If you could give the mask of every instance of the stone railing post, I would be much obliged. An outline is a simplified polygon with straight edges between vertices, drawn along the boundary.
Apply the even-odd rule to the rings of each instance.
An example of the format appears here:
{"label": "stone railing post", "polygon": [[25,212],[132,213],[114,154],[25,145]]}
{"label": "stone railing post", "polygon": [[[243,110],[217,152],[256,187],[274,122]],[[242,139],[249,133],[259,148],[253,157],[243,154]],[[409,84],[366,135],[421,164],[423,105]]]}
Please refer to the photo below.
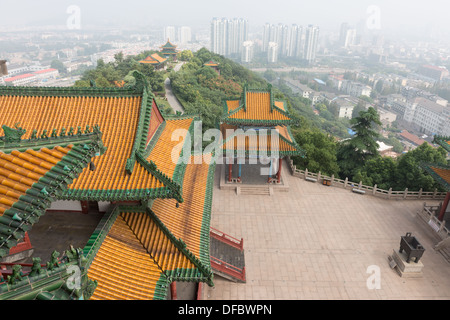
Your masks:
{"label": "stone railing post", "polygon": [[423,190],[421,189],[423,188],[420,188],[418,196],[418,199],[421,199]]}
{"label": "stone railing post", "polygon": [[308,176],[308,170],[309,169],[305,168],[304,178],[306,179]]}
{"label": "stone railing post", "polygon": [[334,179],[334,174],[332,174],[331,179],[330,186],[333,185]]}
{"label": "stone railing post", "polygon": [[404,192],[403,199],[406,199],[408,192],[408,188],[405,188]]}
{"label": "stone railing post", "polygon": [[392,192],[392,188],[393,187],[389,188],[388,195],[388,199],[392,198],[391,197]]}
{"label": "stone railing post", "polygon": [[344,183],[344,188],[346,188],[348,183],[348,177],[346,177]]}
{"label": "stone railing post", "polygon": [[375,195],[377,190],[377,185],[376,183],[373,187],[373,195]]}
{"label": "stone railing post", "polygon": [[317,181],[320,181],[321,173],[319,170],[317,177]]}

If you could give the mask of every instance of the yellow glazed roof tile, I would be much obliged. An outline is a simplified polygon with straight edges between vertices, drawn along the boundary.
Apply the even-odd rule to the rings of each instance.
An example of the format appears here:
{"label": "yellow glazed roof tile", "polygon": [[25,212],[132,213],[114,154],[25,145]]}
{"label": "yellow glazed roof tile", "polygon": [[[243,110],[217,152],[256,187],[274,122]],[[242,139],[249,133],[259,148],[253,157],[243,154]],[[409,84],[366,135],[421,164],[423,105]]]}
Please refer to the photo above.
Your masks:
{"label": "yellow glazed roof tile", "polygon": [[16,202],[18,201],[20,196],[25,195],[27,190],[42,177],[61,160],[72,147],[72,145],[65,147],[56,147],[52,149],[44,148],[39,151],[35,151],[30,149],[23,152],[15,150],[10,154],[6,154],[0,151],[0,216]]}
{"label": "yellow glazed roof tile", "polygon": [[[259,120],[280,121],[287,121],[292,119],[275,108],[271,107],[271,101],[269,92],[246,92],[246,106],[242,108],[236,112],[228,116],[229,119]],[[236,104],[240,102],[232,101],[228,101],[227,104],[229,111],[235,110],[237,108]],[[274,106],[282,106],[282,110],[284,110],[284,106],[282,102],[276,102]]]}
{"label": "yellow glazed roof tile", "polygon": [[154,298],[155,290],[157,284],[161,277],[161,270],[150,256],[122,217],[118,216],[101,246],[88,270],[88,277],[92,280],[97,280],[98,285],[90,299],[95,300],[148,300]]}
{"label": "yellow glazed roof tile", "polygon": [[40,128],[39,136],[45,128],[49,136],[53,129],[65,128],[67,132],[71,126],[76,130],[79,125],[84,132],[86,125],[92,126],[97,124],[101,128],[103,144],[108,148],[101,157],[94,158],[95,172],[85,168],[78,178],[74,180],[68,189],[86,189],[113,190],[162,188],[163,184],[137,163],[131,175],[127,174],[125,170],[126,161],[130,155],[135,138],[142,98],[138,96],[128,97],[82,96],[65,97],[61,96],[18,96],[0,95],[0,112],[3,123],[12,127],[17,121],[26,132],[23,138],[29,138],[33,129]]}
{"label": "yellow glazed roof tile", "polygon": [[[207,180],[208,176],[210,158],[205,155],[202,159],[195,159],[195,157],[203,157],[201,155],[197,156],[191,156],[190,163],[186,166],[183,184],[183,190],[182,194],[184,202],[179,204],[177,209],[175,199],[156,199],[153,203],[152,210],[162,222],[172,233],[177,238],[181,238],[186,244],[187,247],[197,258],[200,254],[200,245],[202,222],[203,222]],[[196,161],[201,164],[195,164]]]}
{"label": "yellow glazed roof tile", "polygon": [[[170,177],[172,177],[180,155],[187,132],[193,121],[190,117],[189,119],[173,120],[166,120],[166,124],[164,129],[158,139],[147,160],[151,160],[156,164],[157,168]],[[177,135],[179,131],[180,135]]]}

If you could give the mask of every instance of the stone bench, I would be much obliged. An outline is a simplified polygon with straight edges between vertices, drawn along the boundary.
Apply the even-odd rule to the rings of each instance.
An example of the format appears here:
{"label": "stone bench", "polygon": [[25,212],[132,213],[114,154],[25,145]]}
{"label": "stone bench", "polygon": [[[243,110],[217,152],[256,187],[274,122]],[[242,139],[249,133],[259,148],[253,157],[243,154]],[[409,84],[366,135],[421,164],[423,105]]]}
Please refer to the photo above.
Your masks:
{"label": "stone bench", "polygon": [[355,193],[361,194],[365,194],[365,191],[357,188],[353,188],[352,191]]}
{"label": "stone bench", "polygon": [[312,177],[306,177],[305,180],[308,181],[313,182],[317,182],[317,179]]}

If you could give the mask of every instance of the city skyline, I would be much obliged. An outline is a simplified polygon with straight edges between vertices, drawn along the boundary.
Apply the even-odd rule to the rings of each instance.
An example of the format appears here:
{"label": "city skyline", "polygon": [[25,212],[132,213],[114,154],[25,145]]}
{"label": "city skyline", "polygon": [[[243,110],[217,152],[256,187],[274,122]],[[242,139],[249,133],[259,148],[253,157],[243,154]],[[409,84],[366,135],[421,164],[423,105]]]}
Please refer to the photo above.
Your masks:
{"label": "city skyline", "polygon": [[258,28],[266,23],[279,24],[318,25],[322,30],[339,32],[340,25],[345,22],[352,25],[363,24],[383,33],[395,32],[422,36],[433,35],[444,36],[450,33],[450,22],[445,16],[449,5],[437,0],[423,1],[392,1],[382,0],[338,1],[322,0],[306,3],[289,0],[278,1],[276,6],[267,0],[242,2],[231,0],[226,3],[217,2],[213,3],[203,0],[195,0],[188,2],[170,0],[163,3],[149,3],[133,0],[129,1],[126,6],[121,3],[99,1],[89,2],[85,0],[70,1],[43,0],[38,3],[28,0],[2,4],[2,12],[8,12],[0,22],[0,32],[16,26],[41,26],[48,25],[64,27],[74,12],[67,9],[74,6],[77,10],[81,30],[96,27],[136,28],[148,26],[166,26],[170,25],[200,27],[208,28],[210,21],[215,17],[240,18],[247,19],[251,28]]}

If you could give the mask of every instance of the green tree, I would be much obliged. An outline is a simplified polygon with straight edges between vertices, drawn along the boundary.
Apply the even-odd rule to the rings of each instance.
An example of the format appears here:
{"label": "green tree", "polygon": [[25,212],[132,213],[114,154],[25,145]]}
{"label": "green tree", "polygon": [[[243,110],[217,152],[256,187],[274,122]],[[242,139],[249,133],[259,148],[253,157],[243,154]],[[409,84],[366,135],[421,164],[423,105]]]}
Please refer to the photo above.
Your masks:
{"label": "green tree", "polygon": [[356,182],[362,181],[366,185],[372,186],[376,184],[378,188],[387,190],[390,188],[395,186],[394,183],[396,175],[397,167],[397,163],[393,158],[387,157],[379,157],[368,160],[363,167],[357,171],[353,179]]}
{"label": "green tree", "polygon": [[59,60],[53,60],[51,63],[50,67],[58,70],[59,73],[66,73],[67,70],[63,63]]}
{"label": "green tree", "polygon": [[182,61],[191,61],[194,56],[191,50],[184,50],[180,52],[179,56],[179,60]]}
{"label": "green tree", "polygon": [[429,163],[446,164],[446,151],[441,147],[436,149],[432,147],[426,142],[415,149],[404,154],[398,159],[397,169],[395,179],[395,183],[394,187],[398,190],[402,190],[406,188],[412,191],[417,191],[421,188],[425,191],[432,191],[439,186],[438,185],[433,178],[418,166],[422,163]]}
{"label": "green tree", "polygon": [[312,172],[320,172],[330,176],[338,174],[339,170],[337,162],[336,153],[337,145],[335,139],[331,136],[324,133],[315,127],[311,129],[301,129],[293,130],[294,138],[301,148],[305,150],[306,154],[304,158],[297,156],[292,157],[294,164],[303,169],[307,169]]}
{"label": "green tree", "polygon": [[366,161],[379,156],[378,149],[377,139],[378,135],[374,128],[377,125],[382,125],[377,112],[372,106],[366,111],[360,111],[359,116],[351,120],[352,130],[355,131],[355,135],[350,139],[344,141],[339,144],[337,154],[341,177],[347,177],[351,180],[356,172],[363,167]]}

